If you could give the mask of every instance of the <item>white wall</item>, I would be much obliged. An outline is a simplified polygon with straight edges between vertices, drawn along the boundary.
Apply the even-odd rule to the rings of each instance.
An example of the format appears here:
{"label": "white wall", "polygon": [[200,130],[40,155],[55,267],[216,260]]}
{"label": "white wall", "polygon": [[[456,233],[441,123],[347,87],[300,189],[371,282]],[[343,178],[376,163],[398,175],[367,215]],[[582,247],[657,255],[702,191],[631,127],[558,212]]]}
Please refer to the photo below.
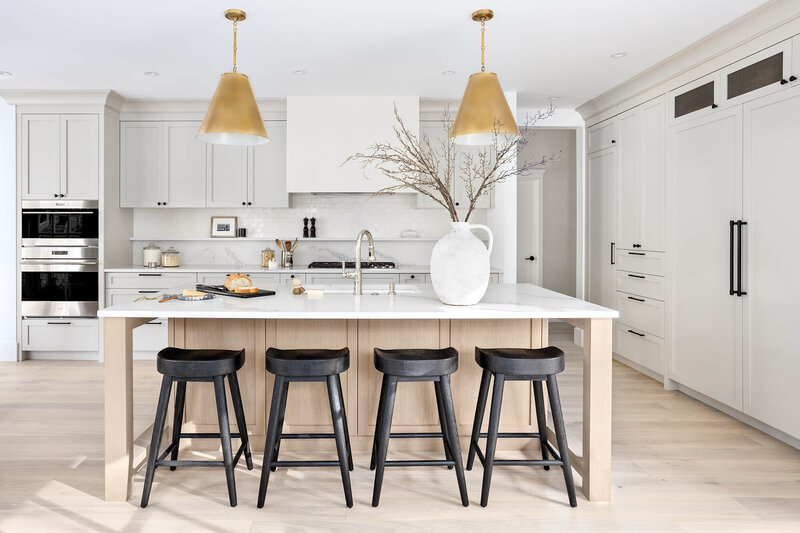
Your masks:
{"label": "white wall", "polygon": [[0,361],[17,361],[16,317],[16,210],[16,175],[15,111],[13,106],[8,105],[0,98],[0,286],[2,297],[0,297]]}
{"label": "white wall", "polygon": [[574,129],[537,129],[530,142],[520,155],[520,161],[539,159],[550,154],[561,152],[561,159],[547,166],[542,182],[543,210],[542,220],[543,238],[541,255],[542,265],[542,285],[546,288],[565,294],[574,296],[576,292],[576,189],[577,183],[576,134]]}

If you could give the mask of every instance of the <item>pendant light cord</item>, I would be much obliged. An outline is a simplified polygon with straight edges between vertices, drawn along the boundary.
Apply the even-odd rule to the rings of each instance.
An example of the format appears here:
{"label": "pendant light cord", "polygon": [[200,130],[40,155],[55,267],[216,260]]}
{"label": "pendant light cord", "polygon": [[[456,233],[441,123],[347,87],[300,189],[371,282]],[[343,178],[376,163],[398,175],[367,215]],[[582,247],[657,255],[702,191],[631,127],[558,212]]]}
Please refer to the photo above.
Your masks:
{"label": "pendant light cord", "polygon": [[485,72],[485,20],[481,20],[481,72]]}
{"label": "pendant light cord", "polygon": [[237,59],[237,20],[233,20],[233,73],[237,72],[237,67],[236,63]]}

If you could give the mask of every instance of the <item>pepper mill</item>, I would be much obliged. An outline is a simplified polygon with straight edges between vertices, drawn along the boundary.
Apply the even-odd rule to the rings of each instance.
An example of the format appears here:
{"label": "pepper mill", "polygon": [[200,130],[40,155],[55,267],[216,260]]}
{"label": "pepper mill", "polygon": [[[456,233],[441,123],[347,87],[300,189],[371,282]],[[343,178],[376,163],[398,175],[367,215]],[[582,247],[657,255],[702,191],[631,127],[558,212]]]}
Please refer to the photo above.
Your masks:
{"label": "pepper mill", "polygon": [[316,238],[316,228],[315,226],[316,220],[313,216],[310,220],[311,224],[310,233],[310,237],[312,238]]}
{"label": "pepper mill", "polygon": [[304,225],[303,230],[303,238],[308,238],[309,236],[309,231],[308,224],[309,220],[306,216],[303,220]]}

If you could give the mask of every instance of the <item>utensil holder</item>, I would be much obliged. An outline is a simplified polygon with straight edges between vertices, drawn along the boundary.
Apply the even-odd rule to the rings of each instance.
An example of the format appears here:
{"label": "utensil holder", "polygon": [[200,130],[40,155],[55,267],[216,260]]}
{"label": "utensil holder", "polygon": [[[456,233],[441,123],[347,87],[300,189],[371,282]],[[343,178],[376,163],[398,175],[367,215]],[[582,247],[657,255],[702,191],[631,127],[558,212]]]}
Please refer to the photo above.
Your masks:
{"label": "utensil holder", "polygon": [[285,250],[281,251],[281,267],[288,268],[293,267],[293,252]]}

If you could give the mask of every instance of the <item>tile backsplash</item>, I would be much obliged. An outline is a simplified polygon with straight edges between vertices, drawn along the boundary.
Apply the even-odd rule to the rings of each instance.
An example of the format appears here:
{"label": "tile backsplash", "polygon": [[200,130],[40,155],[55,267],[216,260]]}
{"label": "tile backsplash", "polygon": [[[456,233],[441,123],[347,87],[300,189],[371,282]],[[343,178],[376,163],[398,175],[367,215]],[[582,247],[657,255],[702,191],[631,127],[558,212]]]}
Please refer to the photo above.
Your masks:
{"label": "tile backsplash", "polygon": [[[417,209],[417,197],[413,194],[384,195],[373,197],[368,194],[292,194],[289,208],[134,209],[133,261],[140,261],[142,248],[152,241],[165,249],[172,245],[180,252],[182,265],[204,264],[251,265],[260,263],[260,250],[266,247],[276,249],[275,238],[287,240],[302,236],[303,217],[316,217],[317,238],[345,239],[341,241],[301,241],[295,253],[295,265],[316,261],[353,260],[355,238],[361,229],[369,229],[376,239],[399,239],[404,230],[416,231],[419,238],[430,240],[383,241],[376,244],[378,260],[394,261],[400,265],[427,265],[434,242],[449,230],[449,217],[444,209]],[[206,239],[210,237],[210,220],[212,216],[237,216],[239,228],[247,228],[247,238],[191,241],[173,239]],[[486,210],[477,210],[472,217],[472,222],[485,224]]]}

